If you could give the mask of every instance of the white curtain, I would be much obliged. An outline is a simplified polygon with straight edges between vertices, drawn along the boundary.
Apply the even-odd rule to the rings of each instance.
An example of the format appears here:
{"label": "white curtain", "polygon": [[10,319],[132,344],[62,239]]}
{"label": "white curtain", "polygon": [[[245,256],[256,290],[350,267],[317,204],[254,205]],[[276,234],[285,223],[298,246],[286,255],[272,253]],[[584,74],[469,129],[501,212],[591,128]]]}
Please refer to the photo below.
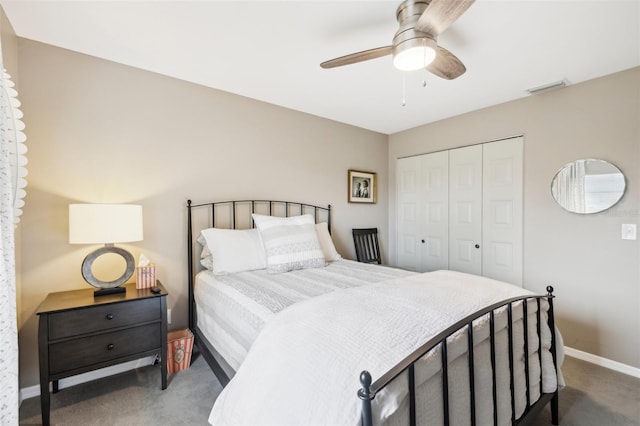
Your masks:
{"label": "white curtain", "polygon": [[[0,425],[18,425],[19,419],[18,350],[16,304],[15,244],[14,243],[14,215],[11,168],[9,162],[9,147],[7,129],[7,102],[3,76],[0,80]],[[2,68],[2,53],[0,47],[0,71]]]}
{"label": "white curtain", "polygon": [[585,160],[578,160],[570,164],[567,164],[557,175],[554,185],[556,200],[567,210],[575,212],[585,212],[585,175],[586,171]]}

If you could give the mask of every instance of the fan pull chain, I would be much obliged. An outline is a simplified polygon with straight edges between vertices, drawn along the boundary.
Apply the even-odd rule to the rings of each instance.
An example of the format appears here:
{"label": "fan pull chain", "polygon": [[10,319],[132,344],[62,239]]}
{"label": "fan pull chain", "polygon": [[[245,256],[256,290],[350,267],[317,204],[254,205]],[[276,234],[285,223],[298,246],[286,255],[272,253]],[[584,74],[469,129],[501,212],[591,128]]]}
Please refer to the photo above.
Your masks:
{"label": "fan pull chain", "polygon": [[423,68],[426,68],[427,64],[427,56],[426,51],[427,53],[426,43],[426,39],[424,38],[422,39],[423,49]]}
{"label": "fan pull chain", "polygon": [[[426,67],[427,65],[426,52],[426,48],[423,51],[424,62],[424,66],[423,68],[424,72],[424,76],[422,84],[423,88],[427,87],[426,86],[426,79],[427,71]],[[426,45],[426,38],[424,42],[425,43],[425,47]]]}
{"label": "fan pull chain", "polygon": [[403,72],[402,75],[403,76],[402,83],[402,106],[405,107],[406,105],[406,72]]}

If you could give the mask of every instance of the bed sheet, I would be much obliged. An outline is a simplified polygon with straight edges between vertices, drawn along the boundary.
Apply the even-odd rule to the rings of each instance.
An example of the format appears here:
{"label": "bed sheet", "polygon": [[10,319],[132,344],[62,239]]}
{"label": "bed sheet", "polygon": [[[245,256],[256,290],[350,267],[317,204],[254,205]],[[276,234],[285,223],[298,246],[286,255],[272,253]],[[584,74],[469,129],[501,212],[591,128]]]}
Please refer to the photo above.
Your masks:
{"label": "bed sheet", "polygon": [[249,349],[262,329],[277,313],[298,302],[329,293],[339,289],[347,289],[413,275],[417,273],[399,269],[351,261],[344,259],[333,262],[322,268],[306,269],[279,274],[272,274],[264,270],[251,271],[219,276],[214,275],[209,271],[202,271],[196,277],[194,293],[198,326],[207,339],[235,371],[242,363]]}

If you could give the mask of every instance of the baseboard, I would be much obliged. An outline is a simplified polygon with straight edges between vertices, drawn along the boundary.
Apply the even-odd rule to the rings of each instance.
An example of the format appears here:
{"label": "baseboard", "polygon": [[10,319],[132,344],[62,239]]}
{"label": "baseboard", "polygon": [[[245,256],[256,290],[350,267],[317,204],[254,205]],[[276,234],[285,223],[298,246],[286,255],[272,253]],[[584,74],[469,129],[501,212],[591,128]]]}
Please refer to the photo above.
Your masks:
{"label": "baseboard", "polygon": [[628,375],[638,378],[640,378],[640,368],[633,367],[622,363],[598,356],[565,346],[564,349],[566,355],[594,364]]}
{"label": "baseboard", "polygon": [[[59,380],[59,388],[60,390],[68,387],[117,374],[127,371],[153,364],[156,358],[155,355],[127,362],[80,374]],[[38,396],[40,395],[40,386],[37,385],[32,386],[20,389],[19,401],[21,405],[23,400]]]}

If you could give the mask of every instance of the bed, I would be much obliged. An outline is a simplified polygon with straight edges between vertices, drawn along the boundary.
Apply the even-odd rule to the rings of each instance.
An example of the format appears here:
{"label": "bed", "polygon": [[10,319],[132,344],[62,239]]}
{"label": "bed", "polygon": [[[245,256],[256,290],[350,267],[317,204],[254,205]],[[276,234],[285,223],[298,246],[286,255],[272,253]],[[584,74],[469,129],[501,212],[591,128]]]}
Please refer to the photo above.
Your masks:
{"label": "bed", "polygon": [[[554,325],[552,288],[544,296],[490,279],[448,271],[420,274],[377,265],[363,264],[340,258],[331,241],[331,208],[301,203],[264,200],[242,200],[197,204],[187,203],[189,292],[189,326],[195,336],[196,346],[225,388],[214,404],[209,420],[213,424],[442,424],[446,425],[525,424],[550,402],[553,424],[558,424],[558,388],[563,385],[560,369],[563,345]],[[287,236],[287,249],[295,239],[296,250],[283,256],[281,226],[294,223],[293,229],[304,228],[305,237]],[[312,251],[306,246],[311,227],[317,240]],[[226,255],[235,250],[242,255],[225,260]]]}

